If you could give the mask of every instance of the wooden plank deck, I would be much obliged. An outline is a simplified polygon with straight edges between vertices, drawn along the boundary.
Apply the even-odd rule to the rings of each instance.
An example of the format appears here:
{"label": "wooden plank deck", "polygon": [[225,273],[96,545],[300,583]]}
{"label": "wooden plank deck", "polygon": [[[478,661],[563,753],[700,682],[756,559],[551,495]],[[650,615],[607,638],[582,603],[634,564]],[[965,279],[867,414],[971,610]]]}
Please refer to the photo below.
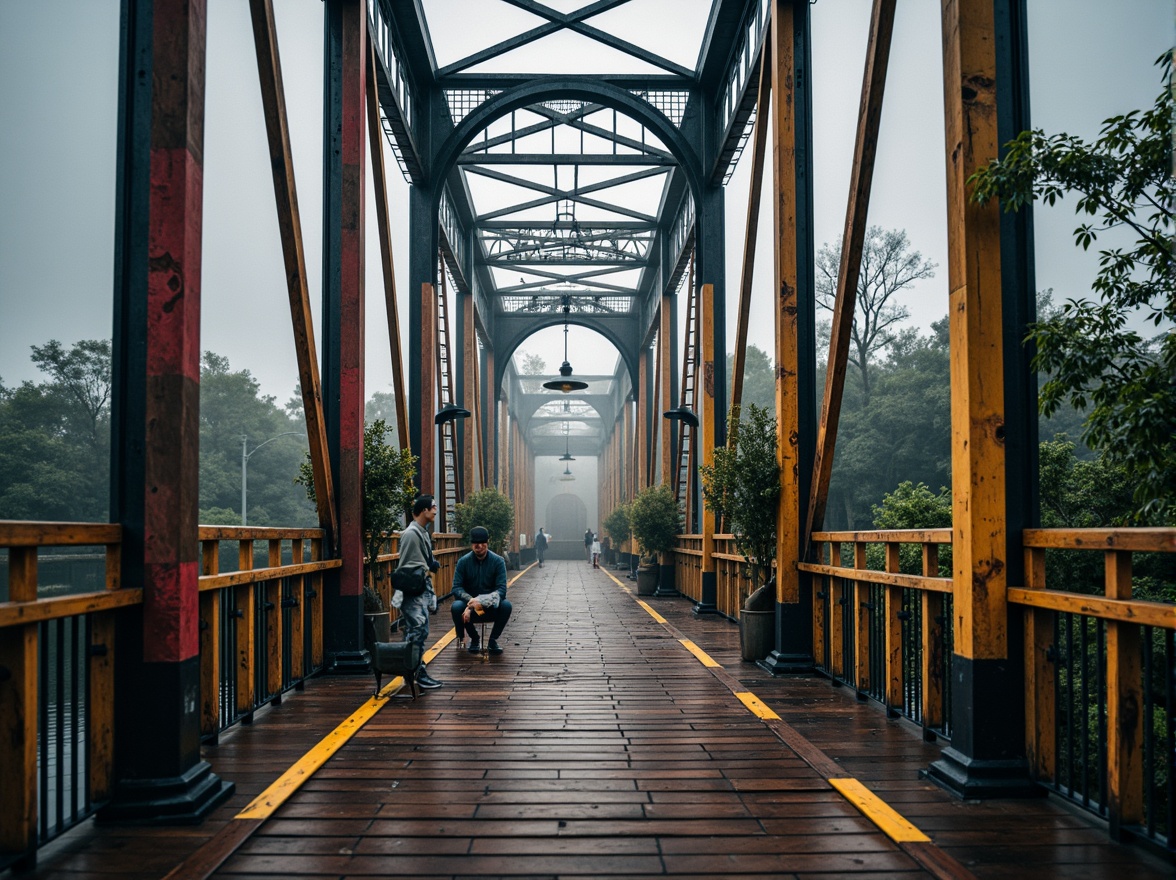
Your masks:
{"label": "wooden plank deck", "polygon": [[[446,643],[429,670],[446,685],[414,701],[387,700],[344,746],[263,822],[232,818],[368,699],[371,678],[323,677],[204,751],[218,774],[238,784],[232,801],[197,829],[86,825],[42,851],[34,878],[160,878],[188,858],[175,877],[205,875],[198,865],[221,862],[215,877],[739,877],[870,878],[935,876],[1121,878],[1171,877],[1172,867],[1136,849],[1113,845],[1092,821],[1050,800],[967,803],[958,801],[917,775],[939,753],[911,727],[818,678],[772,676],[739,660],[737,631],[728,620],[693,617],[686,599],[647,599],[667,623],[658,623],[625,587],[584,562],[550,562],[544,569],[530,568],[510,590],[515,613],[503,639],[504,655],[484,661]],[[932,841],[922,844],[869,819],[828,781],[842,776],[856,778]],[[781,720],[761,720],[732,692],[750,691]],[[449,621],[446,604],[433,619],[432,642],[443,638]],[[708,669],[679,639],[690,639],[721,666]]]}

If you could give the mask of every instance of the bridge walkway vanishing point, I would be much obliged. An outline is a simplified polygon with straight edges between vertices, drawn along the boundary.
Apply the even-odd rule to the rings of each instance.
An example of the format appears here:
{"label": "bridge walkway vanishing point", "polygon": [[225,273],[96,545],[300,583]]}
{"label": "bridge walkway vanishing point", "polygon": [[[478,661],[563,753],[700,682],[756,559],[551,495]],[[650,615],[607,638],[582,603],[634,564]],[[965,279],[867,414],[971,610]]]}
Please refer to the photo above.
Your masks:
{"label": "bridge walkway vanishing point", "polygon": [[31,878],[170,878],[531,877],[996,877],[1155,878],[1172,876],[1172,867],[1140,850],[1107,842],[1105,829],[1051,799],[961,802],[919,776],[940,748],[923,742],[917,729],[819,677],[773,676],[740,660],[737,628],[723,617],[695,617],[686,598],[639,599],[624,576],[578,562],[554,561],[516,576],[510,592],[515,611],[502,643],[506,653],[486,660],[455,648],[446,601],[432,619],[430,672],[446,684],[416,699],[371,697],[372,677],[326,676],[203,750],[218,775],[237,784],[233,798],[200,827],[160,827],[85,824],[44,848]]}

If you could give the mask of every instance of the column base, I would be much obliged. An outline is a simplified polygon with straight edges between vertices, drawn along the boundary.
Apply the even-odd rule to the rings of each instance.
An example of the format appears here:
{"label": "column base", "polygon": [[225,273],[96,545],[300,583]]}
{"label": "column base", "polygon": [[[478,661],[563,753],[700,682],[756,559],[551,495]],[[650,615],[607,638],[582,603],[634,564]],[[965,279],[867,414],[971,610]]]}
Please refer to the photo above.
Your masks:
{"label": "column base", "polygon": [[774,675],[787,674],[810,673],[815,670],[815,660],[812,655],[787,653],[779,651],[772,651],[765,659],[757,661],[756,665]]}
{"label": "column base", "polygon": [[145,824],[199,824],[234,792],[235,784],[221,779],[213,773],[209,763],[201,761],[179,777],[160,779],[142,779],[119,781],[112,800],[96,814],[97,821]]}
{"label": "column base", "polygon": [[930,780],[950,792],[963,799],[1007,798],[1030,798],[1046,796],[1045,789],[1032,781],[1029,774],[1027,761],[1023,759],[1002,760],[990,759],[973,759],[949,747],[943,750],[940,759],[932,763],[923,773]]}
{"label": "column base", "polygon": [[716,604],[699,601],[691,608],[691,613],[696,616],[707,614],[718,614],[718,609]]}
{"label": "column base", "polygon": [[370,653],[366,650],[349,650],[339,652],[330,656],[326,665],[326,671],[331,674],[367,674],[370,670]]}

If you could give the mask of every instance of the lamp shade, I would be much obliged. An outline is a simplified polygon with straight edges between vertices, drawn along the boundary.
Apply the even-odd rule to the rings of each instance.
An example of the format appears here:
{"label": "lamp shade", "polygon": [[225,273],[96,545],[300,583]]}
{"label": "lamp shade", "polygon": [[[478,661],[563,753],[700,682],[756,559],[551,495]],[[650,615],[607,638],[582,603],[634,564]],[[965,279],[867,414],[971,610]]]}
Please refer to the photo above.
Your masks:
{"label": "lamp shade", "polygon": [[572,379],[572,368],[569,362],[565,360],[559,370],[560,378],[547,381],[542,384],[544,388],[551,390],[559,391],[566,394],[575,391],[582,391],[588,387],[587,383],[579,380]]}
{"label": "lamp shade", "polygon": [[447,403],[435,414],[435,424],[439,425],[445,422],[461,418],[467,418],[471,416],[470,411],[453,403]]}
{"label": "lamp shade", "polygon": [[662,417],[672,420],[679,420],[692,427],[698,427],[699,420],[696,414],[685,405],[681,405],[673,409],[664,412]]}

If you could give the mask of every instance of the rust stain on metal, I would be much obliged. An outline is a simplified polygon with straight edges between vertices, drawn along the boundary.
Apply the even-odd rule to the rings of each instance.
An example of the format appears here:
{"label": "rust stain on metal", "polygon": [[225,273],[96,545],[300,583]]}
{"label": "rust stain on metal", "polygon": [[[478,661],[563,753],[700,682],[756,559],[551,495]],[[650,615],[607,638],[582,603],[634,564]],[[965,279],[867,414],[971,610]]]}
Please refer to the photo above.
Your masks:
{"label": "rust stain on metal", "polygon": [[183,270],[178,261],[169,252],[156,257],[149,258],[148,265],[150,273],[165,272],[169,274],[166,285],[175,295],[161,305],[164,313],[169,313],[174,310],[176,304],[183,296],[184,291]]}

